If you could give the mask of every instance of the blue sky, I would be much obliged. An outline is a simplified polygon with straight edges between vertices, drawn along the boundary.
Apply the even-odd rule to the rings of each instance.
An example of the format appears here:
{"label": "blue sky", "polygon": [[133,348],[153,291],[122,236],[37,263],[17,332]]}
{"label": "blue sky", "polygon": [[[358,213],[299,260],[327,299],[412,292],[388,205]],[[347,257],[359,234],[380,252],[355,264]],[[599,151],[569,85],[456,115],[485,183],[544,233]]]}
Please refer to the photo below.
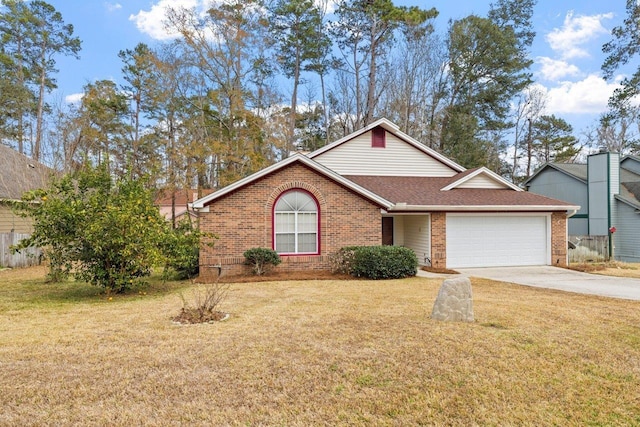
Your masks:
{"label": "blue sky", "polygon": [[[624,19],[625,1],[538,0],[534,13],[534,26],[537,34],[532,49],[534,77],[538,86],[547,93],[547,113],[559,115],[573,125],[576,136],[596,123],[598,116],[606,110],[607,99],[615,87],[615,82],[605,82],[601,77],[600,67],[604,58],[600,47],[610,39],[610,30]],[[65,22],[74,24],[75,34],[83,41],[80,60],[57,57],[59,72],[57,78],[59,89],[52,95],[56,100],[76,101],[85,84],[100,79],[110,79],[121,83],[120,70],[122,65],[116,54],[121,50],[132,48],[140,41],[152,45],[169,37],[162,29],[163,8],[167,5],[184,5],[188,7],[202,7],[202,0],[48,0],[61,13]],[[396,5],[415,5],[425,8],[435,7],[440,13],[434,24],[443,33],[450,19],[461,18],[471,13],[486,16],[491,0],[395,0]]]}

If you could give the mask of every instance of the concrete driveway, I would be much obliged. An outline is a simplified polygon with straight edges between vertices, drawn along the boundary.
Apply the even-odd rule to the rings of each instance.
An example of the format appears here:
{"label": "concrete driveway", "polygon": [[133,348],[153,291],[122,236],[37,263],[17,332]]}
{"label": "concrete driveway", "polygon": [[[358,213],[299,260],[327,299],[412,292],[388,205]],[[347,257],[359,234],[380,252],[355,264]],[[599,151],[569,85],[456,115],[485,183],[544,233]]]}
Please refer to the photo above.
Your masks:
{"label": "concrete driveway", "polygon": [[468,277],[477,277],[530,286],[587,294],[633,300],[640,300],[640,279],[623,278],[584,273],[550,266],[536,266],[532,267],[506,267],[484,268],[466,268],[455,270]]}

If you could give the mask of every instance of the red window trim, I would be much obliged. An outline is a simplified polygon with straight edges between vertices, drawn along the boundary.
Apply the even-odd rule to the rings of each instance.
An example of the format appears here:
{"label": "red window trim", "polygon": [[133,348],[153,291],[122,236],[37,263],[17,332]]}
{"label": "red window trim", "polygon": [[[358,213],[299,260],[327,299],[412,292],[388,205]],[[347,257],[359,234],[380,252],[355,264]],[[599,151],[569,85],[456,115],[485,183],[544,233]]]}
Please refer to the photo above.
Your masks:
{"label": "red window trim", "polygon": [[317,213],[317,225],[316,229],[317,235],[317,252],[297,253],[277,253],[281,256],[315,256],[321,254],[321,214],[320,205],[317,198],[310,192],[302,188],[291,188],[284,191],[274,200],[271,211],[272,235],[271,247],[276,252],[275,241],[275,236],[276,232],[275,227],[275,207],[281,197],[290,192],[296,191],[300,191],[305,193],[311,197],[316,205]]}

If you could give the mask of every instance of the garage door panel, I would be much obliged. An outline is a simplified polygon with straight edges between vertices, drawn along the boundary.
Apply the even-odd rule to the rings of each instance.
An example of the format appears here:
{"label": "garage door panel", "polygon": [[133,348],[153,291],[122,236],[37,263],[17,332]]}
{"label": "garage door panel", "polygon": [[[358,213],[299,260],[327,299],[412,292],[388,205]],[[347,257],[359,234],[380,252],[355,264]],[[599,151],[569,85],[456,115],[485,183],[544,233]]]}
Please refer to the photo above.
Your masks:
{"label": "garage door panel", "polygon": [[447,264],[450,268],[531,265],[544,265],[548,263],[548,247],[547,216],[501,216],[447,215]]}

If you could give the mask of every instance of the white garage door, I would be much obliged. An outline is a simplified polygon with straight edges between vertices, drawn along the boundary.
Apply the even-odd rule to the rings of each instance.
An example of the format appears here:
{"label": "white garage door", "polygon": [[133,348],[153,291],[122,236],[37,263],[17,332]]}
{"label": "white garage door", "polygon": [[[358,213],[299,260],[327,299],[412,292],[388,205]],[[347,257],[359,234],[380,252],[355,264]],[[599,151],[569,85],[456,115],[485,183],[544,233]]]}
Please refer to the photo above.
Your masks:
{"label": "white garage door", "polygon": [[521,216],[517,215],[503,216],[485,216],[465,214],[457,215],[448,213],[446,230],[447,268],[539,265],[545,265],[549,263],[550,257],[549,253],[550,241],[547,216]]}

